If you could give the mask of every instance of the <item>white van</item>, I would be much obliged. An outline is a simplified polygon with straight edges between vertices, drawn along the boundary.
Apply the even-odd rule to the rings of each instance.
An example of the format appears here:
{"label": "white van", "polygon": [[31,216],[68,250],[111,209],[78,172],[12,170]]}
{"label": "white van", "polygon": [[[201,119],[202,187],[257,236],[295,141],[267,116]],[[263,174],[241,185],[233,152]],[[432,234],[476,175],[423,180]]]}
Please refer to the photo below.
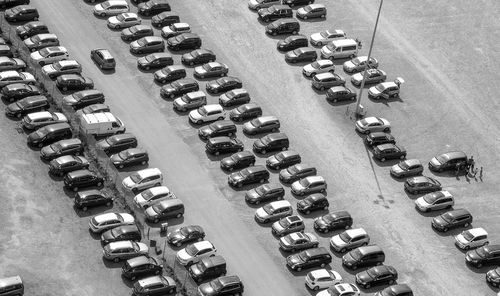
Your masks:
{"label": "white van", "polygon": [[121,13],[129,12],[129,6],[126,0],[109,0],[102,3],[98,4],[94,6],[94,14],[101,17],[112,16],[113,16],[117,15]]}
{"label": "white van", "polygon": [[354,58],[358,53],[362,46],[360,41],[357,39],[340,39],[338,40],[334,40],[330,43],[322,47],[321,52],[321,57],[331,59],[331,60],[341,58]]}
{"label": "white van", "polygon": [[126,129],[123,123],[120,119],[109,112],[104,112],[100,113],[81,114],[79,120],[80,118],[80,127],[82,131],[86,134],[94,135],[99,136],[108,135],[112,135],[125,132]]}

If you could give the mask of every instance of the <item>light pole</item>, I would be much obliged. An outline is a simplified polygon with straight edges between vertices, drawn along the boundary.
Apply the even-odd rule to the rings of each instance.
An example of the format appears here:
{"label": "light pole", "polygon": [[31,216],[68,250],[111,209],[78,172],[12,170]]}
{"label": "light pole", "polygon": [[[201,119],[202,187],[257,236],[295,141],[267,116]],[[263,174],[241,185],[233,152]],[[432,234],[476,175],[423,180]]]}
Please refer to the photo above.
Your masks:
{"label": "light pole", "polygon": [[374,42],[374,40],[377,28],[380,15],[383,3],[383,0],[380,0],[380,3],[376,20],[372,36],[369,50],[368,54],[367,61],[364,66],[363,74],[363,78],[360,87],[355,113],[357,117],[361,117],[363,115],[360,109],[363,90],[364,88],[369,63],[371,58],[371,54]]}

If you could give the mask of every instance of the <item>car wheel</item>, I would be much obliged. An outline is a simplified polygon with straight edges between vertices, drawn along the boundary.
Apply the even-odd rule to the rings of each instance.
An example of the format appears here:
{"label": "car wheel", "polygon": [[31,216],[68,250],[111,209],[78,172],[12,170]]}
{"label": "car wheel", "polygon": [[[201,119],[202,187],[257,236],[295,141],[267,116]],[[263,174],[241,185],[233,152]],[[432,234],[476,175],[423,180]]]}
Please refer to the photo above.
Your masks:
{"label": "car wheel", "polygon": [[323,87],[320,87],[320,90],[323,91],[325,90],[325,87],[321,86]]}
{"label": "car wheel", "polygon": [[114,261],[116,263],[117,263],[121,260],[118,258],[114,258],[113,262]]}
{"label": "car wheel", "polygon": [[323,207],[323,210],[328,210],[328,206],[324,206],[326,207]]}
{"label": "car wheel", "polygon": [[303,269],[300,267],[299,267],[295,270],[299,272]]}
{"label": "car wheel", "polygon": [[261,150],[262,155],[263,154],[266,154],[266,150],[264,149],[265,150]]}
{"label": "car wheel", "polygon": [[100,15],[101,17],[105,17],[107,15],[105,13],[101,13]]}
{"label": "car wheel", "polygon": [[98,182],[97,184],[97,188],[98,187],[102,186],[102,182]]}
{"label": "car wheel", "polygon": [[86,212],[88,209],[87,205],[86,207],[85,205],[82,209],[82,211]]}
{"label": "car wheel", "polygon": [[280,166],[277,166],[273,169],[278,170],[280,169]]}
{"label": "car wheel", "polygon": [[355,265],[351,266],[352,271],[353,270],[356,270],[357,269],[357,265]]}
{"label": "car wheel", "polygon": [[265,223],[269,223],[269,219],[266,219],[262,222]]}
{"label": "car wheel", "polygon": [[174,293],[174,289],[173,288],[167,291],[169,292],[166,293],[170,294]]}
{"label": "car wheel", "polygon": [[113,204],[112,203],[111,201],[108,201],[105,205],[109,207]]}
{"label": "car wheel", "polygon": [[67,86],[63,87],[63,91],[67,91],[69,89],[66,87]]}
{"label": "car wheel", "polygon": [[34,21],[38,21],[39,18],[38,17],[34,17],[33,19]]}
{"label": "car wheel", "polygon": [[260,203],[260,201],[258,200],[254,202],[255,205],[259,205]]}
{"label": "car wheel", "polygon": [[282,196],[280,196],[276,199],[278,200],[282,200],[285,198]]}
{"label": "car wheel", "polygon": [[175,96],[176,95],[172,94],[170,96],[171,99],[175,98]]}
{"label": "car wheel", "polygon": [[368,289],[372,286],[370,284],[366,284],[364,287],[366,289]]}
{"label": "car wheel", "polygon": [[339,250],[339,253],[343,253],[347,250],[344,248],[343,248]]}
{"label": "car wheel", "polygon": [[361,245],[363,246],[367,246],[368,244],[368,242],[366,242]]}
{"label": "car wheel", "polygon": [[325,263],[321,263],[320,267],[322,267],[322,268],[326,266],[326,264]]}
{"label": "car wheel", "polygon": [[176,218],[178,218],[182,217],[182,213],[178,213],[176,216]]}
{"label": "car wheel", "polygon": [[103,69],[103,65],[101,64],[99,64],[99,68],[102,69]]}
{"label": "car wheel", "polygon": [[198,120],[197,122],[196,120],[196,124],[198,124],[198,125],[203,123],[203,121],[202,120]]}
{"label": "car wheel", "polygon": [[[130,279],[132,280],[130,281],[133,281],[137,278],[134,276],[133,275]],[[96,0],[93,0],[94,1]],[[92,1],[92,0],[91,0],[91,1]]]}
{"label": "car wheel", "polygon": [[315,291],[319,290],[319,286],[316,286],[312,289]]}
{"label": "car wheel", "polygon": [[400,158],[402,160],[406,158],[406,156],[405,155],[401,155]]}
{"label": "car wheel", "polygon": [[464,247],[464,250],[469,250],[470,248],[470,246],[468,245]]}
{"label": "car wheel", "polygon": [[469,225],[469,223],[466,223],[462,226],[464,227],[468,227]]}
{"label": "car wheel", "polygon": [[242,183],[238,183],[236,187],[241,188],[243,186]]}
{"label": "car wheel", "polygon": [[74,187],[71,189],[75,192],[79,191],[78,190],[78,187]]}
{"label": "car wheel", "polygon": [[448,230],[449,229],[445,227],[444,229],[443,227],[443,232],[447,232]]}
{"label": "car wheel", "polygon": [[[21,118],[23,116],[21,115],[23,114],[20,113],[16,114],[17,119],[18,118]],[[13,100],[12,99],[12,101],[13,101]]]}
{"label": "car wheel", "polygon": [[216,120],[223,120],[224,118],[225,117],[220,117]]}
{"label": "car wheel", "polygon": [[150,66],[146,66],[145,69],[146,70],[150,70]]}
{"label": "car wheel", "polygon": [[319,17],[324,18],[327,16],[324,14]]}
{"label": "car wheel", "polygon": [[306,16],[304,16],[303,19],[306,20],[309,18]]}
{"label": "car wheel", "polygon": [[123,169],[125,167],[123,166],[125,165],[122,164],[118,165],[119,170],[120,169]]}
{"label": "car wheel", "polygon": [[116,25],[115,29],[120,29],[122,27],[120,25]]}
{"label": "car wheel", "polygon": [[37,146],[37,147],[42,148],[44,146],[43,143],[39,143]]}
{"label": "car wheel", "polygon": [[217,150],[214,154],[217,156],[220,154],[219,150],[218,152]]}
{"label": "car wheel", "polygon": [[156,217],[153,222],[154,223],[158,223],[159,221],[158,217],[157,219]]}

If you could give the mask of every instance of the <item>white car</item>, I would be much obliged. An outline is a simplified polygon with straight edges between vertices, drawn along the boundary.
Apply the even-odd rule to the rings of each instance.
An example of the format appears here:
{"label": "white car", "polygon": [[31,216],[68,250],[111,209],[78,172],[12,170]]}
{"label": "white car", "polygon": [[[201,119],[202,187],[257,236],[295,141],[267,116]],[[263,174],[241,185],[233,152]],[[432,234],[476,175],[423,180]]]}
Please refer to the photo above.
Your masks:
{"label": "white car", "polygon": [[464,250],[468,250],[474,248],[480,247],[489,244],[488,237],[488,233],[482,228],[474,228],[472,229],[466,230],[455,236],[455,243],[457,247]]}
{"label": "white car", "polygon": [[98,4],[94,6],[94,15],[101,16],[101,17],[117,15],[121,13],[124,13],[129,11],[129,6],[126,0],[109,0],[102,3]]}
{"label": "white car", "polygon": [[40,112],[29,113],[22,119],[22,123],[23,127],[29,130],[33,130],[51,124],[59,123],[68,122],[68,120],[64,114],[59,112],[40,111]]}
{"label": "white car", "polygon": [[387,120],[383,118],[377,117],[366,117],[366,118],[356,121],[356,130],[361,133],[364,134],[368,134],[372,132],[378,132],[382,131],[385,132],[389,132],[391,127],[390,122]]}
{"label": "white car", "polygon": [[42,69],[42,74],[52,79],[56,78],[58,76],[65,74],[80,74],[82,70],[82,68],[78,61],[74,60],[62,60],[64,61],[59,61],[52,64],[43,66]]}
{"label": "white car", "polygon": [[255,215],[255,219],[260,223],[267,223],[271,221],[275,221],[285,217],[293,214],[293,210],[291,205],[289,201],[285,200],[279,200],[267,204],[264,206],[256,210]]}
{"label": "white car", "polygon": [[42,66],[59,61],[67,59],[69,55],[66,48],[61,46],[57,46],[53,47],[47,47],[35,52],[31,53],[30,56],[32,60]]}
{"label": "white car", "polygon": [[12,70],[8,70],[10,71],[4,71],[0,72],[0,88],[2,88],[10,84],[17,83],[35,84],[36,83],[36,79],[35,78],[31,73],[27,72],[19,72]]}
{"label": "white car", "polygon": [[141,20],[136,13],[135,13],[125,12],[127,13],[122,13],[116,16],[109,17],[107,21],[107,24],[109,28],[114,29],[119,29],[126,28],[141,24]]}
{"label": "white car", "polygon": [[[364,68],[368,60],[368,56],[359,56],[357,57],[345,62],[343,65],[343,68],[344,72],[348,73],[352,73],[357,72],[364,70]],[[368,68],[372,69],[376,69],[379,65],[377,59],[370,57],[370,63],[368,64]]]}
{"label": "white car", "polygon": [[305,282],[307,287],[315,291],[321,289],[325,289],[341,283],[342,283],[343,279],[339,273],[333,270],[321,269],[317,269],[319,270],[314,270],[309,272],[305,277]]}
{"label": "white car", "polygon": [[144,191],[134,197],[134,202],[137,207],[145,209],[153,203],[165,199],[171,199],[177,197],[170,191],[168,187],[164,186],[157,186]]}
{"label": "white car", "polygon": [[324,193],[327,188],[327,184],[322,176],[309,176],[294,182],[291,186],[291,190],[293,194],[301,196],[303,195],[317,193]]}
{"label": "white car", "polygon": [[362,228],[357,228],[355,229],[350,229],[332,237],[330,240],[330,244],[333,249],[338,252],[343,253],[347,250],[356,248],[360,246],[368,245],[370,238],[366,231]]}
{"label": "white car", "polygon": [[335,69],[335,65],[334,65],[333,61],[332,61],[328,59],[322,59],[314,62],[303,67],[303,74],[307,77],[311,77],[316,75],[317,74],[325,73],[327,72],[334,73]]}
{"label": "white car", "polygon": [[404,81],[400,76],[393,81],[391,82],[384,82],[380,83],[375,86],[369,88],[368,92],[368,96],[373,99],[382,99],[380,98],[387,99],[392,98],[399,97],[400,90],[400,86],[404,83]]}
{"label": "white car", "polygon": [[316,46],[322,46],[334,40],[341,39],[345,39],[346,37],[346,33],[342,30],[326,30],[316,33],[312,34],[310,37],[310,41],[311,45]]}
{"label": "white car", "polygon": [[343,284],[338,284],[326,290],[320,292],[315,296],[359,296],[360,294],[360,290],[355,285],[348,283],[341,283]]}
{"label": "white car", "polygon": [[192,110],[189,114],[189,121],[196,124],[200,124],[213,121],[225,119],[226,113],[222,106],[219,104],[209,104],[201,107],[195,110]]}
{"label": "white car", "polygon": [[201,241],[189,245],[183,249],[178,251],[176,257],[177,261],[184,266],[189,266],[198,262],[205,257],[210,257],[214,256],[217,250],[210,241]]}
{"label": "white car", "polygon": [[442,190],[444,191],[440,191],[429,193],[415,200],[415,204],[418,210],[425,212],[444,209],[451,208],[454,204],[454,198],[450,192]]}
{"label": "white car", "polygon": [[167,39],[173,37],[174,37],[183,33],[189,33],[191,32],[191,28],[189,24],[185,23],[175,23],[171,25],[163,27],[161,31],[162,38],[163,37]]}
{"label": "white car", "polygon": [[[367,72],[365,80],[365,84],[381,83],[384,82],[387,76],[386,72],[382,70],[378,69],[368,69]],[[364,71],[362,71],[362,72],[354,74],[351,77],[351,83],[356,86],[360,86],[363,80],[364,75]]]}
{"label": "white car", "polygon": [[157,168],[148,168],[136,172],[133,174],[125,178],[122,182],[123,187],[128,190],[133,191],[143,190],[149,188],[156,186],[161,186],[162,180],[163,182],[163,177],[161,171]]}
{"label": "white car", "polygon": [[131,215],[127,213],[107,213],[103,214],[97,215],[90,219],[89,226],[90,230],[94,233],[100,233],[106,230],[125,225],[131,225],[135,224],[135,218]]}

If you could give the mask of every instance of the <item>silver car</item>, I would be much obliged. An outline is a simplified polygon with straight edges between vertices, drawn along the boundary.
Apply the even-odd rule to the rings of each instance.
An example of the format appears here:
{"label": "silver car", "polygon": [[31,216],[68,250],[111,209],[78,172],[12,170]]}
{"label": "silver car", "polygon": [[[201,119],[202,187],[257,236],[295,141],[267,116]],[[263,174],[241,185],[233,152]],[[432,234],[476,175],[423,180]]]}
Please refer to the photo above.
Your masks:
{"label": "silver car", "polygon": [[451,208],[454,204],[454,198],[452,194],[447,191],[443,190],[444,191],[438,191],[430,193],[418,198],[415,202],[417,209],[423,212],[433,211],[438,210]]}

